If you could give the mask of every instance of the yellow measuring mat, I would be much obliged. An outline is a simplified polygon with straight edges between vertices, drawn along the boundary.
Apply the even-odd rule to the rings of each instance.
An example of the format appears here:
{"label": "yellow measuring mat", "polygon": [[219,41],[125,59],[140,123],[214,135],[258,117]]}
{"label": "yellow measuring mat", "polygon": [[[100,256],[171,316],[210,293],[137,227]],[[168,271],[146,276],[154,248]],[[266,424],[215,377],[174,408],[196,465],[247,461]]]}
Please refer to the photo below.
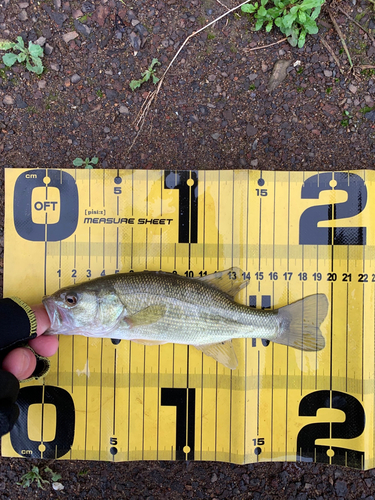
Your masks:
{"label": "yellow measuring mat", "polygon": [[[305,461],[344,465],[363,469],[374,468],[374,397],[375,171],[338,172],[188,171],[5,169],[5,229],[4,296],[18,296],[29,304],[38,303],[61,288],[119,273],[162,271],[194,280],[194,284],[223,282],[227,293],[230,280],[239,292],[233,299],[252,313],[258,308],[268,318],[274,310],[295,311],[294,303],[303,304],[296,324],[284,313],[283,328],[308,330],[307,309],[312,310],[322,337],[311,343],[320,349],[305,350],[278,343],[258,329],[251,335],[233,335],[233,357],[223,365],[220,348],[212,348],[207,357],[193,342],[147,345],[114,336],[103,338],[61,334],[59,352],[51,358],[51,369],[45,378],[22,383],[18,401],[21,415],[12,432],[2,439],[2,456],[118,461],[139,460],[205,460],[244,463],[267,461]],[[157,323],[166,310],[149,304],[147,321]],[[126,319],[131,327],[145,321],[145,315],[142,311]],[[190,323],[190,315],[181,322],[181,336]],[[316,301],[297,302],[311,296],[323,298]],[[228,333],[235,329],[227,320]],[[102,312],[104,322],[110,315]]]}

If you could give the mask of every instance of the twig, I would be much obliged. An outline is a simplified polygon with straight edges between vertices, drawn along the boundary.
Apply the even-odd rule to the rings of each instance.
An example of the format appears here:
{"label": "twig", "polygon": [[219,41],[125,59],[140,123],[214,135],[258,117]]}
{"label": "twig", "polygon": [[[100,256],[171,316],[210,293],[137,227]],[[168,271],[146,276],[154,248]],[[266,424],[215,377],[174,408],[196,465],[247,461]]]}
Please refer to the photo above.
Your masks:
{"label": "twig", "polygon": [[359,67],[362,69],[375,69],[375,65],[360,65]]}
{"label": "twig", "polygon": [[338,59],[333,50],[328,43],[324,38],[321,38],[320,40],[321,42],[331,55],[335,61],[338,68],[341,73],[343,73],[343,71],[341,67],[340,68],[340,63]]}
{"label": "twig", "polygon": [[370,32],[354,19],[346,13],[344,9],[343,9],[339,6],[337,6],[338,10],[344,14],[350,21],[356,25],[363,31],[368,35],[373,42],[375,41],[373,36]]}
{"label": "twig", "polygon": [[353,68],[353,65],[351,57],[342,32],[335,19],[331,10],[327,7],[327,10],[330,16],[332,22],[340,38],[340,40],[342,44],[348,58],[351,69]]}
{"label": "twig", "polygon": [[287,37],[276,42],[266,45],[258,47],[251,48],[249,49],[245,48],[244,51],[247,52],[258,50],[262,49],[267,48],[280,43],[288,39],[287,38]]}
{"label": "twig", "polygon": [[128,151],[128,155],[129,154],[135,143],[143,127],[145,119],[152,103],[158,94],[163,83],[165,77],[174,62],[184,47],[190,39],[209,27],[215,23],[241,7],[241,6],[246,4],[250,0],[246,0],[241,3],[235,7],[229,10],[212,21],[203,27],[189,35],[185,40],[176,53],[167,67],[159,81],[155,90],[149,93],[147,97],[142,105],[134,123],[139,127],[138,131]]}
{"label": "twig", "polygon": [[220,1],[221,0],[216,0],[219,4],[229,11],[229,8]]}

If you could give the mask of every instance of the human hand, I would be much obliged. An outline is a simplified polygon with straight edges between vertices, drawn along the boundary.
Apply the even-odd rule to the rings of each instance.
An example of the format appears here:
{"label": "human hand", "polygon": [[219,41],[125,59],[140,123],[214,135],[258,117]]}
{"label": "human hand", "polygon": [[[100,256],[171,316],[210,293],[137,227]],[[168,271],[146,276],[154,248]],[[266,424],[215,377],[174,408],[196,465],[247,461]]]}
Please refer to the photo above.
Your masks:
{"label": "human hand", "polygon": [[[54,355],[56,353],[58,346],[58,339],[54,336],[47,336],[41,335],[50,327],[50,321],[46,311],[43,305],[39,303],[39,305],[31,307],[35,314],[37,322],[37,337],[28,342],[29,346],[37,353],[42,356],[47,357]],[[14,349],[5,356],[2,365],[2,369],[11,373],[19,380],[23,380],[29,378],[35,370],[36,364],[36,358],[33,352],[29,349],[25,347],[19,347]]]}

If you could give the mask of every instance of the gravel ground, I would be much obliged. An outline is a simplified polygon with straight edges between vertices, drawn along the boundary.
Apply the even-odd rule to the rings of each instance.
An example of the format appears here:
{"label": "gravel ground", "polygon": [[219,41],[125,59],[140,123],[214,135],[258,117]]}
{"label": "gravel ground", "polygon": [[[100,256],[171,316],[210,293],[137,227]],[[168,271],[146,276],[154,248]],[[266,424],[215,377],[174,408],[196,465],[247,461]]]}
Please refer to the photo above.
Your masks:
{"label": "gravel ground", "polygon": [[[323,170],[372,167],[375,150],[375,42],[374,5],[368,0],[335,1],[330,3],[334,16],[344,35],[354,66],[353,71],[326,9],[319,18],[319,34],[309,37],[303,49],[292,48],[287,42],[276,43],[282,38],[278,30],[253,32],[247,17],[232,13],[192,38],[182,51],[170,71],[140,130],[134,122],[153,86],[148,82],[134,92],[128,87],[131,80],[138,79],[155,57],[161,62],[155,73],[160,77],[186,37],[213,20],[236,4],[233,0],[141,0],[123,3],[112,0],[70,1],[58,0],[32,1],[0,0],[0,37],[12,40],[21,35],[25,41],[36,41],[44,47],[44,74],[37,76],[18,64],[9,69],[0,63],[0,167],[70,168],[74,159],[98,156],[100,168],[192,168],[196,169],[237,168]],[[47,463],[2,458],[0,462],[0,498],[21,498],[25,493],[31,497],[159,499],[170,498],[296,498],[301,499],[340,498],[373,500],[375,493],[375,470],[365,472],[319,464],[267,463],[240,466],[218,463],[145,462],[140,463],[55,462],[49,466],[62,476],[63,491],[54,492],[49,484],[44,491],[34,486],[25,491],[16,483],[35,464],[43,469]],[[284,60],[284,79],[272,90],[268,89],[276,61]],[[343,10],[370,32],[366,33],[344,15]],[[250,50],[269,44],[275,45],[259,50]],[[333,57],[322,41],[332,49]]]}

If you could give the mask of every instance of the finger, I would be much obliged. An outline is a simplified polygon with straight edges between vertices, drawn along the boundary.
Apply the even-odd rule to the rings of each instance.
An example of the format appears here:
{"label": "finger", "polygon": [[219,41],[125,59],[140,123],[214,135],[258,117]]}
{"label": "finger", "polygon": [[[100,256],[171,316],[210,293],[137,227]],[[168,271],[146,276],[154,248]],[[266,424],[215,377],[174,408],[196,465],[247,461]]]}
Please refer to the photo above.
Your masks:
{"label": "finger", "polygon": [[37,322],[37,334],[38,336],[43,334],[50,326],[50,321],[47,313],[43,305],[39,304],[31,307],[35,314]]}
{"label": "finger", "polygon": [[22,348],[15,348],[9,353],[5,357],[2,364],[2,368],[7,371],[13,374],[18,380],[22,380],[26,379],[31,376],[34,371],[36,367],[36,359],[34,354],[29,349],[20,347]]}
{"label": "finger", "polygon": [[42,356],[49,357],[55,354],[58,348],[58,338],[54,336],[43,335],[29,341],[30,347],[35,350],[38,354]]}

